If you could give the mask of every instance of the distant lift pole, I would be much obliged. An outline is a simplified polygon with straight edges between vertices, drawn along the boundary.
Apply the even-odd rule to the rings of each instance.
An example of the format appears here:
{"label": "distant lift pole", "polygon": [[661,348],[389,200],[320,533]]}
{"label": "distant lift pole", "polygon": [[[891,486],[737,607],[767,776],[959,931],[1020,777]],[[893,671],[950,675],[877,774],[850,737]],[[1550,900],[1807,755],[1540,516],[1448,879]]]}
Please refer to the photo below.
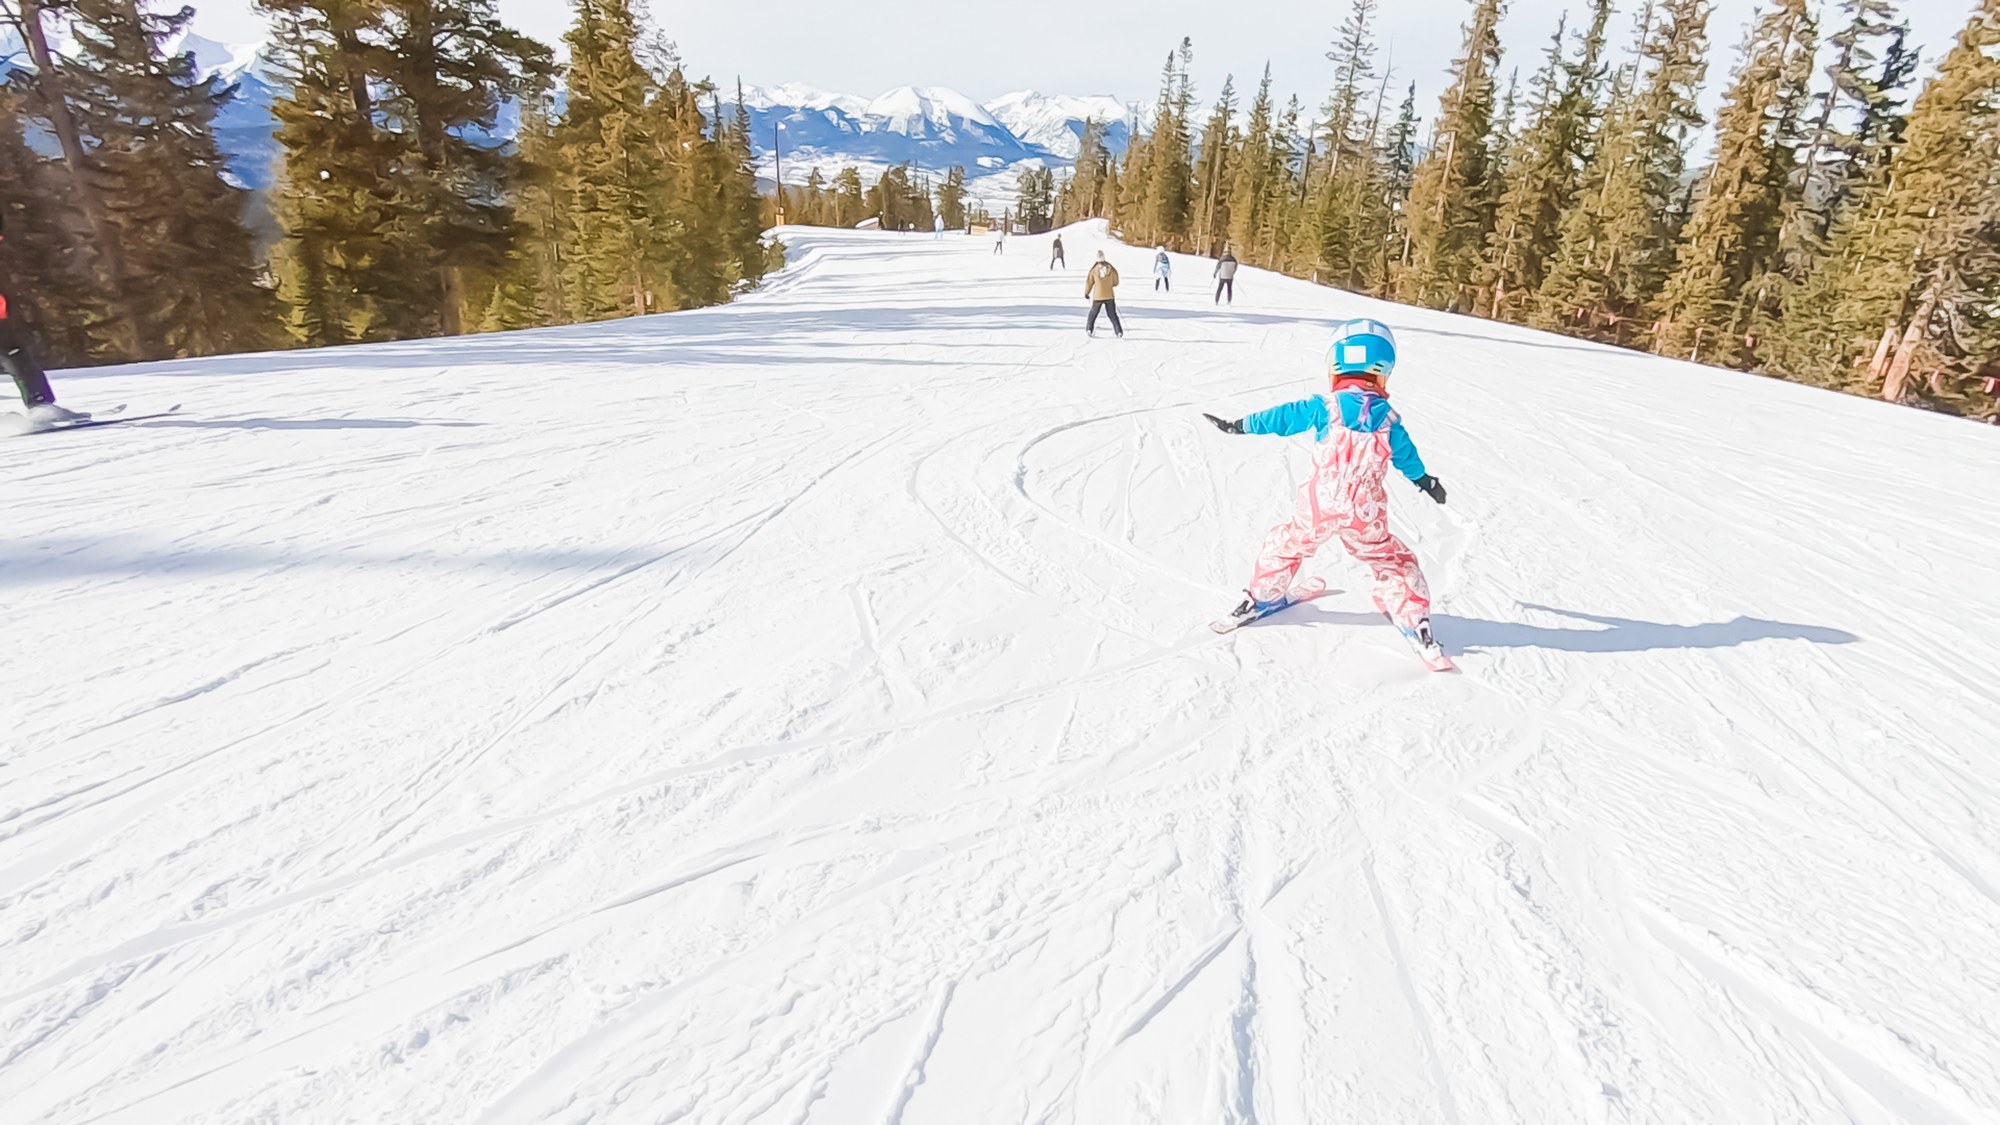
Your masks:
{"label": "distant lift pole", "polygon": [[774,139],[774,167],[776,203],[776,225],[785,225],[785,202],[782,172],[782,139],[783,121],[774,121],[773,135]]}

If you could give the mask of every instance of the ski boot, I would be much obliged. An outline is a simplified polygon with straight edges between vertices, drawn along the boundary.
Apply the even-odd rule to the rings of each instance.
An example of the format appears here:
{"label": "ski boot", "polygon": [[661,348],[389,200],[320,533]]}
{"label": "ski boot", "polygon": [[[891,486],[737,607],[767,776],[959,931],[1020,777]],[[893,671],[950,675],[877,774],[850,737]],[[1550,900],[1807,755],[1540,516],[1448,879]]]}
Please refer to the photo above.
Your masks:
{"label": "ski boot", "polygon": [[1294,605],[1320,597],[1328,592],[1326,584],[1322,579],[1310,578],[1295,584],[1286,594],[1275,600],[1266,602],[1257,601],[1246,589],[1244,600],[1225,617],[1211,622],[1210,629],[1217,633],[1227,633]]}
{"label": "ski boot", "polygon": [[1455,665],[1433,636],[1429,619],[1425,617],[1412,627],[1398,627],[1401,633],[1427,667],[1434,671],[1455,671]]}
{"label": "ski boot", "polygon": [[27,410],[28,424],[35,429],[50,429],[90,420],[91,415],[85,412],[74,411],[52,402],[34,405]]}

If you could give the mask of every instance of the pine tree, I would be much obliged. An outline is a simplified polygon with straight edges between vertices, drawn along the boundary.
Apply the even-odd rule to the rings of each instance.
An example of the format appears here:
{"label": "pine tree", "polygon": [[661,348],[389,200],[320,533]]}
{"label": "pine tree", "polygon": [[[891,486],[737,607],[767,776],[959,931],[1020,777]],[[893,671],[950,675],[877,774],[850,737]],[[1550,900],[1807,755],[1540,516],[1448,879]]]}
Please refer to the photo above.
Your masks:
{"label": "pine tree", "polygon": [[394,238],[396,145],[381,135],[371,73],[381,67],[382,11],[373,0],[259,0],[259,6],[274,22],[274,61],[289,81],[289,90],[273,106],[282,158],[273,208],[284,237],[272,253],[286,329],[293,341],[307,346],[397,338],[407,327],[408,309],[421,306],[413,292],[413,271],[399,256]]}
{"label": "pine tree", "polygon": [[383,0],[386,29],[380,78],[389,94],[381,108],[396,128],[396,218],[391,237],[402,244],[398,257],[431,283],[419,290],[406,335],[460,334],[469,311],[464,289],[468,273],[496,270],[522,235],[507,200],[514,156],[494,142],[475,139],[493,133],[502,101],[518,98],[553,72],[548,48],[506,27],[498,17],[493,0]]}
{"label": "pine tree", "polygon": [[1519,68],[1510,69],[1507,84],[1501,96],[1498,109],[1494,116],[1486,147],[1491,159],[1491,166],[1488,178],[1489,193],[1497,200],[1505,191],[1505,183],[1511,161],[1515,155],[1514,148],[1519,121]]}
{"label": "pine tree", "polygon": [[652,308],[664,310],[709,306],[727,300],[734,280],[731,245],[742,220],[740,190],[728,184],[734,159],[726,136],[730,119],[721,106],[719,94],[711,83],[692,80],[678,64],[670,64],[664,74],[655,76],[657,84],[647,107],[645,162],[641,170],[650,225],[640,250]]}
{"label": "pine tree", "polygon": [[818,166],[814,165],[810,169],[802,190],[795,190],[790,193],[796,206],[796,215],[787,217],[792,221],[802,225],[832,225],[829,204],[829,191],[825,177]]}
{"label": "pine tree", "polygon": [[565,323],[569,318],[563,291],[560,251],[563,226],[556,186],[560,175],[555,163],[555,124],[558,114],[548,84],[538,81],[525,92],[520,102],[520,125],[516,138],[517,160],[509,179],[511,207],[521,233],[489,285],[479,329],[489,332]]}
{"label": "pine tree", "polygon": [[[735,292],[748,289],[763,277],[771,265],[762,238],[763,224],[761,203],[756,184],[750,120],[739,80],[735,115],[725,125],[718,111],[715,138],[716,168],[715,196],[721,213],[717,227],[724,270],[725,289],[714,300],[725,301]],[[913,185],[910,203],[919,229],[929,229],[932,223],[929,187]]]}
{"label": "pine tree", "polygon": [[71,107],[67,62],[59,60],[48,45],[46,23],[67,7],[58,0],[20,0],[19,28],[33,66],[31,82],[36,95],[29,109],[47,124],[61,151],[61,186],[89,228],[87,261],[78,265],[88,272],[92,292],[88,299],[99,310],[94,318],[103,330],[93,333],[89,353],[115,359],[155,353],[159,347],[156,327],[141,319],[142,310],[125,297],[135,287],[127,264],[120,230],[113,221],[96,174],[93,153]]}
{"label": "pine tree", "polygon": [[1696,203],[1677,248],[1675,268],[1658,301],[1664,327],[1655,345],[1662,354],[1707,355],[1719,363],[1737,360],[1745,350],[1744,334],[1755,331],[1756,309],[1771,297],[1780,234],[1789,208],[1798,203],[1796,176],[1802,119],[1814,51],[1814,28],[1804,0],[1783,0],[1756,22],[1743,52],[1744,59],[1717,118],[1716,158],[1701,178]]}
{"label": "pine tree", "polygon": [[1070,220],[1106,216],[1115,191],[1108,190],[1113,184],[1113,161],[1103,139],[1104,124],[1092,117],[1085,122],[1080,139],[1079,150],[1069,187],[1073,202]]}
{"label": "pine tree", "polygon": [[139,358],[212,354],[262,346],[270,319],[266,295],[256,287],[250,234],[241,221],[247,193],[228,182],[213,131],[215,108],[232,93],[196,76],[192,56],[165,56],[160,49],[193,15],[189,8],[166,17],[142,12],[135,0],[76,0],[74,26],[80,51],[68,89],[79,125],[92,147],[92,172],[123,249],[128,289],[122,296],[137,323],[152,326]]}
{"label": "pine tree", "polygon": [[657,260],[651,201],[661,195],[657,166],[644,157],[655,145],[647,130],[652,82],[637,59],[638,27],[627,0],[577,0],[575,24],[565,38],[570,50],[568,102],[555,136],[560,163],[567,173],[559,189],[565,194],[564,283],[574,317],[587,321],[650,310],[655,297],[647,267]]}
{"label": "pine tree", "polygon": [[[1800,189],[1780,238],[1778,276],[1783,284],[1755,329],[1766,339],[1758,357],[1774,372],[1812,382],[1841,382],[1845,373],[1826,362],[1845,348],[1826,316],[1841,279],[1827,272],[1834,232],[1860,194],[1880,186],[1883,167],[1902,134],[1904,90],[1915,74],[1917,55],[1906,48],[1907,25],[1889,23],[1893,15],[1885,0],[1845,0],[1846,24],[1831,38],[1832,56],[1824,71],[1828,86],[1816,99],[1799,177]],[[1878,56],[1876,41],[1886,41]]]}
{"label": "pine tree", "polygon": [[1221,232],[1227,229],[1231,202],[1228,193],[1232,170],[1230,158],[1233,146],[1233,122],[1235,107],[1233,76],[1226,78],[1215,106],[1204,126],[1198,149],[1199,161],[1194,190],[1198,205],[1192,218],[1193,248],[1198,253],[1213,253]]}
{"label": "pine tree", "polygon": [[1183,38],[1176,56],[1168,57],[1168,89],[1163,91],[1162,103],[1167,111],[1156,127],[1152,140],[1153,154],[1145,229],[1149,240],[1179,244],[1189,229],[1194,199],[1190,123],[1193,100],[1191,69],[1191,40]]}
{"label": "pine tree", "polygon": [[1589,141],[1602,114],[1603,55],[1612,0],[1592,0],[1591,23],[1582,36],[1575,60],[1565,57],[1564,28],[1559,24],[1544,67],[1535,80],[1530,124],[1518,140],[1488,248],[1488,263],[1480,281],[1488,314],[1505,319],[1521,319],[1546,276],[1548,263],[1558,250],[1562,218],[1575,201],[1578,181],[1589,158]]}
{"label": "pine tree", "polygon": [[[1820,244],[1830,229],[1833,217],[1856,181],[1865,175],[1873,156],[1877,138],[1862,139],[1861,131],[1878,132],[1883,112],[1896,102],[1895,91],[1908,80],[1908,72],[1884,74],[1885,85],[1870,72],[1877,63],[1876,40],[1891,40],[1888,50],[1893,57],[1902,55],[1901,38],[1907,27],[1894,24],[1892,0],[1839,0],[1847,21],[1828,41],[1833,53],[1825,68],[1827,88],[1817,96],[1803,156],[1802,177],[1805,214],[1810,216],[1810,228],[1800,237]],[[1860,114],[1857,131],[1850,133],[1840,127],[1839,115],[1850,106]]]}
{"label": "pine tree", "polygon": [[1382,249],[1383,259],[1375,270],[1377,295],[1388,297],[1398,285],[1400,272],[1408,260],[1409,247],[1407,202],[1413,186],[1417,156],[1419,120],[1416,108],[1416,87],[1413,81],[1407,89],[1395,123],[1386,136],[1383,158],[1383,189],[1385,205],[1391,214]]}
{"label": "pine tree", "polygon": [[1372,24],[1378,7],[1377,0],[1354,0],[1337,34],[1336,41],[1324,55],[1335,67],[1335,84],[1325,107],[1324,143],[1326,150],[1325,175],[1329,178],[1337,177],[1344,165],[1363,151],[1363,103],[1374,76],[1372,61],[1376,52]]}
{"label": "pine tree", "polygon": [[1025,168],[1017,176],[1015,212],[1019,222],[1032,234],[1047,230],[1053,219],[1055,202],[1055,187],[1053,171],[1045,168]]}
{"label": "pine tree", "polygon": [[2000,347],[1993,294],[2000,291],[2000,113],[2000,0],[1984,0],[1912,107],[1900,146],[1888,163],[1881,183],[1858,199],[1837,235],[1831,271],[1837,278],[1828,315],[1838,346],[1828,366],[1853,357],[1862,360],[1843,381],[1847,387],[1898,402],[1915,395],[1960,412],[1973,408],[1972,368]]}
{"label": "pine tree", "polygon": [[6,243],[0,251],[0,292],[8,298],[8,317],[26,328],[49,364],[81,364],[92,357],[97,315],[86,295],[91,292],[90,263],[79,250],[88,243],[88,225],[62,186],[63,173],[29,148],[21,126],[25,116],[17,98],[0,84],[0,218]]}
{"label": "pine tree", "polygon": [[1301,272],[1286,256],[1295,238],[1302,216],[1307,175],[1305,163],[1310,141],[1301,136],[1299,125],[1300,107],[1297,97],[1289,100],[1274,129],[1273,157],[1275,172],[1271,180],[1270,204],[1250,250],[1249,260],[1272,267]]}
{"label": "pine tree", "polygon": [[1627,322],[1646,323],[1652,303],[1671,267],[1678,226],[1673,217],[1681,189],[1689,140],[1704,121],[1695,101],[1705,70],[1707,3],[1703,0],[1658,0],[1640,16],[1638,63],[1620,76],[1573,206],[1563,219],[1559,247],[1530,316],[1531,324],[1623,340]]}
{"label": "pine tree", "polygon": [[1325,156],[1306,170],[1302,205],[1292,232],[1290,257],[1298,270],[1328,283],[1359,289],[1378,262],[1378,246],[1390,222],[1377,143],[1387,75],[1371,95],[1375,49],[1372,22],[1376,7],[1374,0],[1356,0],[1326,56],[1335,66],[1335,83],[1325,108],[1326,123],[1320,138]]}
{"label": "pine tree", "polygon": [[966,226],[965,189],[965,167],[954,164],[939,185],[936,192],[937,212],[947,229],[961,230]]}
{"label": "pine tree", "polygon": [[1503,0],[1475,0],[1472,20],[1466,25],[1462,55],[1452,65],[1453,82],[1441,99],[1431,150],[1417,169],[1407,208],[1409,262],[1398,283],[1401,300],[1440,308],[1459,308],[1496,217],[1488,179],[1493,173],[1493,156],[1487,149],[1496,110],[1495,78],[1501,54],[1497,31]]}
{"label": "pine tree", "polygon": [[1274,145],[1270,66],[1267,62],[1249,113],[1234,162],[1234,177],[1228,189],[1229,209],[1226,243],[1242,255],[1252,255],[1259,231],[1275,202],[1273,196],[1282,173],[1281,156]]}
{"label": "pine tree", "polygon": [[1161,88],[1147,129],[1134,129],[1117,175],[1118,191],[1110,197],[1108,210],[1115,225],[1140,242],[1150,242],[1155,232],[1153,193],[1158,178],[1155,151],[1162,148],[1161,133],[1170,129],[1175,81],[1175,58],[1170,51],[1162,68]]}
{"label": "pine tree", "polygon": [[852,228],[863,220],[868,214],[864,188],[857,169],[849,165],[837,174],[834,181],[834,208],[832,225],[845,228]]}
{"label": "pine tree", "polygon": [[1836,217],[1860,185],[1874,181],[1902,139],[1905,122],[1904,93],[1914,78],[1921,61],[1918,51],[1908,45],[1909,24],[1903,23],[1891,29],[1877,72],[1868,86],[1867,98],[1860,108],[1860,120],[1854,128],[1846,154],[1849,165],[1845,177],[1846,191],[1832,201],[1832,217]]}

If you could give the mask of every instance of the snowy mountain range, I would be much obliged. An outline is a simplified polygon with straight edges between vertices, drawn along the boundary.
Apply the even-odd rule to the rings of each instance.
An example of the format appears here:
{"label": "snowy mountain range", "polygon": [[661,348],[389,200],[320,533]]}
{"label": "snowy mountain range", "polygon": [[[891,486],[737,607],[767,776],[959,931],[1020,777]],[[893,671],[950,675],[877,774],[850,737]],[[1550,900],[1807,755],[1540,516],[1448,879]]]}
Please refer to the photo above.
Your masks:
{"label": "snowy mountain range", "polygon": [[[202,75],[218,74],[225,83],[236,86],[236,94],[219,109],[215,125],[218,141],[229,163],[231,173],[245,186],[261,190],[272,183],[278,148],[273,135],[276,127],[272,106],[284,90],[284,80],[269,61],[262,44],[229,45],[185,31],[163,48],[170,54],[190,53]],[[24,45],[13,27],[0,28],[0,81],[6,81],[15,71],[33,69]],[[49,46],[60,56],[74,54],[74,42],[54,35]],[[36,146],[53,149],[52,142]]]}
{"label": "snowy mountain range", "polygon": [[[1015,175],[1023,167],[1066,167],[1073,164],[1087,120],[1103,121],[1105,145],[1114,153],[1123,151],[1133,126],[1133,112],[1115,97],[1048,95],[1033,90],[1010,93],[985,104],[944,87],[901,87],[871,99],[789,84],[744,87],[742,102],[752,121],[753,149],[761,177],[774,179],[781,164],[786,183],[802,183],[815,165],[829,178],[839,169],[854,164],[869,179],[903,162],[939,175],[955,164],[966,167],[976,193],[1009,196]],[[235,177],[259,190],[272,182],[275,157],[273,102],[283,93],[284,79],[261,44],[229,45],[188,33],[168,49],[192,53],[204,73],[215,73],[238,88],[217,119],[218,135]],[[0,79],[29,63],[12,29],[0,32]],[[504,113],[499,137],[511,137],[515,115]],[[66,54],[67,43],[52,46]]]}
{"label": "snowy mountain range", "polygon": [[1024,90],[984,103],[944,87],[900,87],[871,100],[794,85],[744,88],[742,103],[749,114],[760,176],[773,180],[782,166],[785,183],[802,183],[815,166],[827,175],[852,164],[869,177],[903,162],[939,175],[954,165],[965,166],[974,195],[1010,197],[1015,176],[1023,167],[1066,167],[1073,164],[1088,120],[1102,121],[1107,148],[1121,153],[1131,135],[1132,111],[1113,97],[1052,96]]}

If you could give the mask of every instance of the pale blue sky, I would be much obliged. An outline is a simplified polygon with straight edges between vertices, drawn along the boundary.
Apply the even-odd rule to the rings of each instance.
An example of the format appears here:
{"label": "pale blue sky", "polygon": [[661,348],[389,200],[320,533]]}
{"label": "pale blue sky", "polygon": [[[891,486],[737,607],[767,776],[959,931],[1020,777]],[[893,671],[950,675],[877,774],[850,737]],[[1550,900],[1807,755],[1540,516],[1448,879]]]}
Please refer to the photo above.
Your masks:
{"label": "pale blue sky", "polygon": [[[725,0],[688,4],[655,2],[652,20],[677,45],[694,73],[761,84],[796,82],[868,97],[900,85],[945,85],[982,100],[1021,88],[1151,101],[1164,57],[1183,34],[1194,38],[1198,90],[1206,101],[1218,91],[1225,73],[1235,73],[1239,89],[1252,86],[1268,58],[1280,95],[1297,93],[1310,111],[1318,109],[1332,75],[1323,53],[1347,7],[1345,0],[1013,0],[1003,5],[960,5],[947,0],[877,0],[859,5],[791,0]],[[1399,83],[1418,82],[1420,113],[1430,116],[1470,5],[1464,0],[1386,0],[1378,19],[1384,62],[1392,55]],[[1525,80],[1565,8],[1581,15],[1585,0],[1511,0],[1502,30],[1509,66],[1518,66]],[[1928,61],[1938,58],[1975,7],[1973,0],[1908,0],[1903,8]],[[1711,100],[1720,89],[1758,0],[1717,0],[1709,31],[1716,46],[1708,85]],[[200,10],[196,28],[215,40],[239,41],[262,33],[248,0],[190,0]],[[558,0],[499,0],[504,14],[523,30],[556,44],[569,22],[569,5]],[[1614,24],[1614,43],[1627,44],[1639,0],[1624,0]]]}

